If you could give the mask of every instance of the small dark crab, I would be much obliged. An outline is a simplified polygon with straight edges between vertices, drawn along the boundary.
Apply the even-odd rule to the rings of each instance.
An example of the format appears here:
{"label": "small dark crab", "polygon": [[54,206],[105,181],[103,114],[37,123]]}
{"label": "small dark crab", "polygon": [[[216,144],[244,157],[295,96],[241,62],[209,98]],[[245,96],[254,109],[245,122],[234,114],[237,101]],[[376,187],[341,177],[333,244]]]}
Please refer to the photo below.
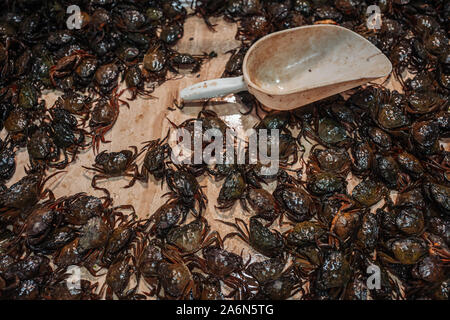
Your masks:
{"label": "small dark crab", "polygon": [[112,10],[115,15],[115,24],[118,29],[124,32],[137,32],[142,33],[151,31],[152,26],[147,24],[147,20],[146,15],[135,8],[131,6],[123,5],[119,5]]}
{"label": "small dark crab", "polygon": [[[92,178],[92,187],[95,189],[104,191],[109,198],[110,192],[106,189],[97,187],[97,181],[100,179],[106,179],[111,177],[126,176],[135,178],[134,177],[139,175],[138,168],[135,161],[140,154],[135,146],[130,146],[133,151],[129,150],[124,150],[117,152],[108,152],[104,151],[97,155],[93,167],[87,167],[83,166],[85,169],[94,171],[98,173]],[[131,187],[131,183],[125,187]]]}
{"label": "small dark crab", "polygon": [[203,129],[205,130],[209,130],[214,129],[219,130],[222,134],[224,137],[226,134],[226,130],[229,129],[228,125],[219,117],[217,113],[211,110],[201,110],[197,116],[197,120],[201,121]]}
{"label": "small dark crab", "polygon": [[349,155],[346,150],[340,149],[319,149],[317,144],[311,148],[310,153],[310,159],[307,166],[307,172],[317,171],[317,172],[322,170],[328,172],[345,175],[349,172],[351,163]]}
{"label": "small dark crab", "polygon": [[233,274],[240,274],[243,269],[249,264],[251,256],[245,264],[244,263],[242,257],[234,253],[228,251],[218,246],[208,246],[202,250],[202,252],[204,259],[197,257],[193,257],[194,264],[199,267],[202,271],[223,281],[223,283],[233,290],[226,297],[230,297],[237,294],[240,299],[247,290],[245,283]]}
{"label": "small dark crab", "polygon": [[[206,207],[205,202],[207,199],[203,192],[201,187],[195,177],[187,171],[180,168],[179,170],[169,169],[167,171],[165,179],[170,190],[172,191],[167,194],[172,198],[179,199],[182,203],[193,211],[195,215],[200,216]],[[199,212],[196,211],[195,204],[197,202],[199,206]]]}
{"label": "small dark crab", "polygon": [[242,219],[236,218],[234,223],[218,220],[223,223],[236,229],[238,231],[227,234],[223,239],[224,241],[229,238],[237,236],[247,243],[257,251],[269,257],[276,257],[282,255],[285,247],[284,241],[282,235],[277,231],[272,232],[254,217],[250,219],[250,223],[249,228]]}
{"label": "small dark crab", "polygon": [[272,224],[278,216],[281,220],[281,215],[282,211],[278,203],[275,198],[271,193],[264,189],[256,189],[251,187],[247,188],[246,195],[244,199],[241,203],[243,204],[245,210],[249,211],[247,204],[248,203],[255,214],[254,217],[260,218],[264,220],[268,221],[268,225]]}
{"label": "small dark crab", "polygon": [[432,120],[428,120],[420,121],[419,120],[410,125],[409,142],[409,148],[413,153],[420,154],[430,155],[439,153],[440,149],[439,138],[440,134],[440,130],[439,125],[436,121]]}
{"label": "small dark crab", "polygon": [[142,223],[146,221],[142,221],[131,219],[128,222],[124,217],[120,221],[119,225],[114,228],[111,233],[101,258],[103,266],[109,267],[113,263],[116,258],[128,252],[129,249],[133,247],[133,246],[136,241],[136,235],[138,231],[142,231],[145,225]]}
{"label": "small dark crab", "polygon": [[217,25],[212,24],[209,20],[210,16],[215,16],[221,13],[225,10],[226,4],[221,2],[204,0],[196,0],[191,3],[191,8],[194,10],[195,14],[199,15],[203,20],[208,28],[212,33],[217,31],[213,28]]}
{"label": "small dark crab", "polygon": [[374,164],[375,158],[374,150],[370,146],[369,142],[365,141],[357,141],[351,146],[352,164],[352,172],[359,176],[364,176],[369,174]]}
{"label": "small dark crab", "polygon": [[248,49],[248,48],[244,46],[238,49],[231,50],[225,53],[231,53],[231,56],[227,63],[225,67],[224,74],[223,72],[222,77],[229,77],[238,76],[242,75],[242,66],[245,55]]}
{"label": "small dark crab", "polygon": [[370,110],[372,118],[381,128],[388,131],[401,130],[408,126],[410,122],[408,115],[406,113],[406,107],[408,104],[404,95],[400,94],[396,91],[392,91],[376,89],[374,94],[375,98],[371,106]]}
{"label": "small dark crab", "polygon": [[151,287],[151,292],[145,294],[152,297],[155,293],[158,284],[157,271],[159,263],[163,262],[162,245],[159,239],[154,239],[150,240],[146,237],[139,240],[137,244],[133,249],[133,254],[136,258],[136,266],[138,271],[143,278],[146,283]]}
{"label": "small dark crab", "polygon": [[307,188],[312,194],[317,196],[330,195],[336,193],[341,193],[346,190],[347,182],[343,176],[336,174],[323,171],[318,172],[312,172],[308,173],[306,182]]}
{"label": "small dark crab", "polygon": [[303,292],[302,282],[292,269],[290,268],[277,278],[268,281],[260,286],[259,290],[255,298],[257,299],[280,300],[285,300],[295,295],[300,292]]}
{"label": "small dark crab", "polygon": [[427,246],[425,241],[419,238],[413,237],[409,237],[407,238],[393,238],[388,240],[384,245],[388,250],[392,253],[393,257],[389,255],[381,250],[379,250],[378,255],[380,256],[380,260],[384,262],[396,264],[410,265],[414,265],[424,257],[427,253]]}
{"label": "small dark crab", "polygon": [[284,268],[285,270],[286,262],[287,261],[278,259],[268,259],[258,262],[254,262],[247,266],[247,267],[244,271],[247,281],[251,283],[256,281],[256,284],[263,284],[275,279],[282,275]]}
{"label": "small dark crab", "polygon": [[71,225],[78,226],[85,225],[89,219],[95,216],[102,216],[110,204],[111,199],[107,198],[102,202],[102,199],[93,196],[89,196],[84,193],[77,193],[65,199],[62,205],[64,208],[64,216],[65,222]]}
{"label": "small dark crab", "polygon": [[95,85],[98,89],[100,94],[107,94],[112,92],[113,90],[117,90],[119,74],[121,70],[119,66],[114,63],[109,63],[111,64],[106,64],[99,67],[96,71],[94,76],[94,80]]}
{"label": "small dark crab", "polygon": [[301,252],[301,248],[305,247],[309,245],[314,245],[318,243],[321,238],[323,238],[326,233],[325,228],[321,224],[317,222],[308,221],[304,221],[296,224],[290,229],[283,233],[285,237],[288,247],[293,249],[297,249],[297,252]]}
{"label": "small dark crab", "polygon": [[75,73],[74,76],[76,83],[80,85],[81,86],[86,86],[90,84],[92,80],[99,65],[99,61],[94,57],[90,57],[83,59],[75,69]]}
{"label": "small dark crab", "polygon": [[[218,205],[216,208],[222,210],[228,210],[239,200],[244,208],[246,208],[245,199],[248,198],[251,188],[262,190],[262,183],[267,183],[263,180],[269,176],[267,176],[260,174],[262,165],[260,163],[244,167],[240,165],[230,164],[224,164],[220,165],[216,164],[216,170],[208,169],[208,172],[214,176],[217,182],[225,177],[225,180],[220,191],[217,199]],[[272,214],[276,215],[277,210],[272,210]],[[254,207],[256,211],[262,212]],[[265,214],[269,214],[269,209]],[[251,194],[256,196],[256,193]]]}
{"label": "small dark crab", "polygon": [[422,185],[423,191],[426,196],[437,209],[448,216],[450,215],[450,187],[446,184],[441,184],[431,180],[428,180]]}
{"label": "small dark crab", "polygon": [[174,227],[178,224],[184,223],[186,219],[189,212],[189,208],[184,205],[181,201],[173,200],[166,203],[157,209],[152,215],[148,221],[154,223],[152,227],[150,228],[149,233],[152,236],[156,236],[161,238],[165,237],[170,229]]}
{"label": "small dark crab", "polygon": [[410,180],[408,175],[400,171],[400,168],[398,164],[392,156],[385,156],[378,154],[375,157],[375,166],[374,171],[387,186],[392,189],[398,189],[402,190],[408,187]]}
{"label": "small dark crab", "polygon": [[358,202],[362,206],[369,207],[379,202],[383,198],[388,198],[388,191],[386,187],[382,183],[378,182],[368,179],[362,181],[357,185],[354,188],[352,192],[352,198]]}
{"label": "small dark crab", "polygon": [[[157,271],[157,276],[159,280],[158,287],[156,291],[158,297],[168,299],[186,299],[190,293],[194,285],[193,277],[190,269],[189,268],[190,262],[185,262],[177,253],[177,251],[162,251],[163,255],[169,262],[163,261],[158,264]],[[161,286],[164,290],[165,297],[160,297]]]}
{"label": "small dark crab", "polygon": [[255,15],[241,21],[241,25],[236,35],[236,39],[245,42],[251,42],[259,38],[264,36],[269,33],[274,29],[272,22],[263,15]]}
{"label": "small dark crab", "polygon": [[[346,127],[335,119],[328,116],[323,117],[319,118],[318,114],[314,117],[313,117],[308,121],[303,121],[303,125],[302,132],[305,138],[310,138],[327,147],[337,147],[344,148],[349,146],[352,141],[351,136]],[[301,135],[299,135],[297,139],[300,139]]]}
{"label": "small dark crab", "polygon": [[151,46],[148,51],[143,58],[143,69],[142,71],[145,77],[146,81],[155,82],[159,84],[163,83],[166,79],[168,69],[167,64],[167,58],[169,54],[164,44],[160,43],[156,43]]}
{"label": "small dark crab", "polygon": [[187,70],[191,73],[195,73],[199,72],[202,65],[203,61],[210,59],[216,55],[213,52],[209,54],[206,53],[201,55],[193,55],[185,53],[177,53],[172,56],[169,60],[168,68],[174,73],[178,73],[182,70]]}
{"label": "small dark crab", "polygon": [[60,59],[55,65],[50,68],[50,79],[52,83],[56,88],[60,85],[56,81],[56,79],[63,78],[70,75],[78,66],[84,58],[92,57],[93,56],[82,50],[77,50],[79,51],[75,51],[70,55],[66,56]]}
{"label": "small dark crab", "polygon": [[[179,125],[174,124],[169,120],[175,128],[185,130],[187,134],[191,135],[191,141],[193,141],[197,138],[200,138],[195,134],[200,134],[196,130],[196,125],[200,124],[202,129],[205,131],[210,130],[214,130],[219,131],[224,138],[226,135],[226,130],[230,128],[228,126],[217,114],[217,113],[211,110],[202,110],[198,113],[197,118],[191,118],[186,120]],[[206,136],[202,136],[203,140],[202,149],[206,147],[207,143],[212,142],[211,138],[207,139],[206,140]]]}
{"label": "small dark crab", "polygon": [[264,113],[268,111],[264,110],[263,105],[251,94],[248,92],[244,91],[235,94],[237,101],[241,103],[247,110],[243,112],[244,111],[240,111],[241,115],[246,115],[250,114],[255,108],[255,112],[258,118],[261,119],[261,115],[260,117],[259,112],[261,109]]}
{"label": "small dark crab", "polygon": [[351,194],[351,197],[348,197],[347,194],[337,194],[331,198],[341,201],[342,205],[341,210],[349,209],[354,208],[369,208],[377,203],[383,199],[390,204],[389,192],[388,188],[381,182],[372,180],[368,178],[363,180],[354,187]]}
{"label": "small dark crab", "polygon": [[318,213],[320,207],[314,198],[310,195],[302,188],[294,184],[288,183],[278,183],[277,187],[273,193],[274,198],[280,205],[289,219],[295,222],[300,222],[309,219]]}
{"label": "small dark crab", "polygon": [[209,246],[214,244],[223,247],[222,240],[219,233],[215,231],[210,232],[210,227],[206,219],[201,217],[188,224],[172,228],[168,233],[166,237],[166,240],[168,244],[180,250],[181,256],[189,255]]}
{"label": "small dark crab", "polygon": [[232,170],[228,173],[220,191],[217,201],[219,205],[217,208],[222,210],[226,210],[231,208],[237,200],[242,200],[244,198],[247,185],[245,176],[242,170],[236,169],[230,169]]}
{"label": "small dark crab", "polygon": [[144,142],[145,144],[142,151],[146,150],[146,151],[139,177],[135,177],[131,183],[130,181],[130,185],[134,185],[134,180],[139,180],[144,182],[148,182],[149,175],[152,175],[155,179],[163,181],[162,179],[164,178],[167,171],[167,166],[166,161],[171,153],[171,148],[166,141],[169,135],[169,132],[164,139],[158,139],[147,142]]}
{"label": "small dark crab", "polygon": [[98,152],[100,142],[106,143],[105,134],[112,128],[118,117],[119,113],[119,100],[116,96],[109,100],[104,99],[100,99],[95,105],[90,115],[91,117],[89,122],[89,126],[91,129],[90,135],[92,136],[92,147],[94,152]]}
{"label": "small dark crab", "polygon": [[445,108],[446,103],[448,107],[448,102],[435,92],[433,91],[413,91],[407,96],[408,104],[405,109],[412,114],[425,114],[441,109]]}
{"label": "small dark crab", "polygon": [[[109,267],[104,284],[100,291],[100,296],[102,296],[106,287],[106,294],[105,298],[108,300],[113,300],[113,293],[120,299],[130,299],[143,298],[143,295],[136,295],[136,291],[138,287],[139,283],[139,274],[137,271],[135,264],[134,257],[130,255],[115,262]],[[137,283],[134,287],[130,289],[125,292],[130,282],[131,277],[133,274],[137,274]],[[131,260],[134,264],[129,264]]]}
{"label": "small dark crab", "polygon": [[6,191],[0,194],[0,203],[2,207],[0,210],[2,212],[10,208],[14,209],[25,210],[34,206],[39,200],[44,199],[48,196],[50,199],[54,199],[52,191],[44,187],[46,182],[56,175],[61,173],[64,171],[59,171],[45,177],[40,173],[30,173],[14,184],[9,187]]}
{"label": "small dark crab", "polygon": [[[52,120],[49,126],[51,133],[51,137],[57,149],[58,159],[61,150],[64,156],[64,159],[58,163],[52,163],[49,165],[61,169],[68,165],[67,164],[74,161],[77,155],[79,149],[83,149],[89,145],[85,143],[85,131],[79,127],[77,119],[67,110],[58,108],[53,108],[49,110]],[[68,154],[72,156],[72,158],[69,163],[68,158]]]}
{"label": "small dark crab", "polygon": [[352,272],[350,264],[348,261],[348,259],[344,253],[339,251],[330,251],[325,258],[323,263],[320,268],[318,273],[317,285],[318,289],[327,290],[331,290],[331,296],[338,297],[338,296],[346,286],[349,281],[350,281]]}
{"label": "small dark crab", "polygon": [[15,152],[14,148],[12,145],[10,139],[6,142],[0,142],[0,181],[4,182],[10,179],[14,174],[16,169]]}
{"label": "small dark crab", "polygon": [[176,22],[169,25],[163,26],[163,27],[160,34],[160,39],[165,43],[170,46],[171,46],[177,43],[179,39],[183,37],[184,32],[184,28],[182,24],[178,22]]}
{"label": "small dark crab", "polygon": [[257,124],[253,127],[257,130],[260,129],[265,129],[270,130],[274,129],[282,131],[287,134],[291,134],[287,126],[293,123],[293,118],[290,112],[286,111],[272,111],[263,117],[264,118]]}
{"label": "small dark crab", "polygon": [[24,222],[23,226],[18,234],[17,242],[23,239],[26,246],[35,252],[43,254],[51,253],[55,250],[61,248],[69,242],[73,240],[75,236],[68,228],[64,229],[60,227],[63,218],[60,204],[66,198],[59,198],[61,199],[51,200],[39,205],[35,206],[33,211],[28,216]]}
{"label": "small dark crab", "polygon": [[56,100],[54,108],[58,108],[63,109],[75,115],[83,116],[87,116],[90,111],[92,105],[92,101],[90,97],[84,95],[76,92],[67,92]]}
{"label": "small dark crab", "polygon": [[396,152],[395,159],[402,170],[406,173],[412,178],[414,179],[418,179],[422,177],[425,173],[425,169],[420,160],[413,155],[404,150],[400,150]]}
{"label": "small dark crab", "polygon": [[40,168],[45,169],[48,163],[57,161],[59,157],[59,151],[50,135],[49,130],[39,129],[34,132],[27,140],[27,149],[29,157],[30,164],[32,168]]}
{"label": "small dark crab", "polygon": [[145,84],[144,77],[142,72],[138,65],[133,65],[126,70],[123,75],[123,79],[124,79],[127,87],[126,91],[127,90],[131,92],[131,97],[126,99],[131,100],[135,100],[137,96],[144,98],[150,99],[151,98],[155,98],[151,95],[153,92],[153,88],[149,90],[144,88]]}
{"label": "small dark crab", "polygon": [[214,276],[208,275],[206,278],[203,274],[194,272],[193,275],[195,285],[192,291],[192,298],[195,300],[223,300],[224,298],[222,291],[220,280]]}

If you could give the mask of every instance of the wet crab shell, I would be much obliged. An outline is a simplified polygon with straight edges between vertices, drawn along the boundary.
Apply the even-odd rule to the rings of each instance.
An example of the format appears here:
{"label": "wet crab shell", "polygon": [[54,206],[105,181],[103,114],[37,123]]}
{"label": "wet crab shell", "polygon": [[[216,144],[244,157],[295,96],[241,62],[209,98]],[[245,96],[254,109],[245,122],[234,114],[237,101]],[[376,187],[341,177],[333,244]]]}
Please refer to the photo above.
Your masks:
{"label": "wet crab shell", "polygon": [[261,262],[254,262],[249,265],[246,270],[249,273],[261,284],[273,280],[277,279],[281,275],[283,271],[285,266],[285,262],[281,260],[277,259],[268,259]]}
{"label": "wet crab shell", "polygon": [[412,265],[418,262],[427,252],[425,243],[421,239],[415,238],[407,238],[403,239],[391,239],[388,244],[395,257],[401,264],[408,265]]}
{"label": "wet crab shell", "polygon": [[319,286],[324,289],[327,289],[345,286],[350,280],[351,274],[351,268],[347,260],[342,252],[336,251],[332,251],[327,255],[323,264],[320,269],[320,277],[318,283]]}
{"label": "wet crab shell", "polygon": [[310,221],[298,222],[294,227],[289,233],[286,239],[288,244],[293,245],[299,247],[315,243],[316,239],[320,239],[325,233],[325,231],[321,225],[315,222]]}
{"label": "wet crab shell", "polygon": [[249,227],[250,231],[249,236],[249,241],[252,247],[263,254],[269,257],[274,257],[279,256],[282,252],[284,248],[284,243],[280,234],[274,233],[267,228],[263,226],[264,225],[255,218],[251,218]]}
{"label": "wet crab shell", "polygon": [[202,252],[209,270],[212,274],[218,277],[224,277],[234,272],[241,270],[243,266],[243,261],[242,257],[234,253],[225,250],[218,247],[208,247],[204,248]]}
{"label": "wet crab shell", "polygon": [[117,85],[117,81],[119,76],[119,72],[120,72],[119,68],[116,64],[112,63],[111,64],[107,64],[100,67],[96,70],[94,77],[95,80],[102,90],[109,92],[110,91]]}
{"label": "wet crab shell", "polygon": [[314,202],[310,195],[306,191],[301,188],[295,187],[289,187],[285,188],[281,187],[277,188],[273,194],[276,200],[281,204],[283,208],[289,212],[288,217],[292,220],[296,222],[300,222],[308,219],[312,217],[318,211]]}
{"label": "wet crab shell", "polygon": [[164,290],[165,294],[174,297],[182,297],[186,288],[192,280],[192,275],[188,267],[183,264],[170,264],[165,262],[161,262],[158,267],[158,277]]}
{"label": "wet crab shell", "polygon": [[110,152],[112,153],[103,152],[97,155],[95,159],[95,163],[102,167],[105,172],[112,174],[119,174],[125,171],[128,167],[132,160],[133,156],[133,152],[129,150],[123,150],[119,152]]}
{"label": "wet crab shell", "polygon": [[102,247],[106,245],[110,235],[110,231],[107,226],[100,217],[93,217],[82,227],[80,237],[79,244],[79,248],[83,251],[91,249],[94,249]]}
{"label": "wet crab shell", "polygon": [[352,197],[361,204],[367,207],[369,207],[377,203],[387,194],[387,190],[385,186],[381,183],[376,182],[372,180],[362,180],[359,184],[355,186],[352,192]]}

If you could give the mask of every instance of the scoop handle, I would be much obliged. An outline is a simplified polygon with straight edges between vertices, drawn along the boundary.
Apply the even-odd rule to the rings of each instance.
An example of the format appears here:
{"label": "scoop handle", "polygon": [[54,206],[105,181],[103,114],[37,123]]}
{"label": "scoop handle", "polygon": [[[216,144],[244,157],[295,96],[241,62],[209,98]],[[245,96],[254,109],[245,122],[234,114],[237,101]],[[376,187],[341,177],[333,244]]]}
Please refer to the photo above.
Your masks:
{"label": "scoop handle", "polygon": [[180,93],[180,97],[185,101],[190,101],[206,99],[223,96],[233,93],[235,93],[247,90],[247,86],[242,76],[237,77],[217,79],[212,80],[204,81],[183,89]]}

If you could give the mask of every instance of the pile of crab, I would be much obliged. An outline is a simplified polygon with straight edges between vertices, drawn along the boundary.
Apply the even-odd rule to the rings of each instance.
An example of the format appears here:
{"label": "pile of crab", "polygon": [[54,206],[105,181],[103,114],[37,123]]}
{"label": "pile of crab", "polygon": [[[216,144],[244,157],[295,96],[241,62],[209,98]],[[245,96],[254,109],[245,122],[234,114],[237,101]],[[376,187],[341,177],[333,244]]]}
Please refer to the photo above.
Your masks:
{"label": "pile of crab", "polygon": [[[450,5],[447,1],[380,1],[381,29],[367,30],[366,0],[277,0],[193,1],[189,12],[177,1],[61,0],[37,1],[9,0],[0,19],[0,126],[5,134],[0,142],[0,299],[226,299],[444,299],[449,299],[450,226],[449,119],[450,63],[448,36]],[[203,61],[215,57],[215,52],[194,55],[176,52],[172,47],[183,35],[183,23],[189,14],[201,16],[209,28],[214,31],[213,17],[221,16],[238,24],[237,38],[243,44],[233,52],[222,76],[241,76],[243,59],[252,42],[271,32],[309,24],[328,23],[338,24],[358,32],[379,47],[394,63],[393,77],[401,83],[402,93],[375,84],[332,97],[290,112],[268,111],[247,92],[235,95],[248,109],[244,116],[254,111],[260,119],[254,129],[280,129],[279,141],[269,138],[265,149],[278,142],[280,171],[270,176],[260,174],[263,164],[176,164],[171,161],[168,136],[146,142],[141,149],[97,153],[106,133],[115,125],[121,107],[129,106],[124,94],[131,93],[128,99],[149,98],[156,87],[183,72],[197,73]],[[143,220],[130,204],[115,205],[109,190],[97,186],[98,180],[113,177],[132,177],[127,189],[137,182],[167,185],[167,201]],[[77,160],[78,152],[90,148],[96,153],[94,165],[84,168],[95,172],[91,187],[103,191],[103,198],[81,193],[56,198],[45,183]],[[249,214],[248,220],[214,221],[234,230],[226,235],[212,229],[206,203],[215,201],[217,210],[226,211],[237,207]],[[228,125],[214,112],[205,108],[196,117],[172,126],[194,134],[194,122],[201,122],[203,130],[216,129],[225,135]],[[226,249],[231,237],[265,257],[258,262]],[[26,148],[29,161],[25,176],[13,184],[7,184],[16,171],[16,152]],[[81,29],[66,29],[66,8],[76,3],[81,9]],[[208,199],[199,181],[203,176],[211,176],[221,185],[217,199]],[[66,283],[72,266],[85,268],[92,276],[73,288]],[[51,107],[41,97],[44,88],[63,92]],[[373,286],[369,270],[375,270],[379,286]],[[94,279],[105,275],[102,286]],[[349,180],[358,182],[352,189],[348,184]],[[122,78],[126,89],[118,89]]]}

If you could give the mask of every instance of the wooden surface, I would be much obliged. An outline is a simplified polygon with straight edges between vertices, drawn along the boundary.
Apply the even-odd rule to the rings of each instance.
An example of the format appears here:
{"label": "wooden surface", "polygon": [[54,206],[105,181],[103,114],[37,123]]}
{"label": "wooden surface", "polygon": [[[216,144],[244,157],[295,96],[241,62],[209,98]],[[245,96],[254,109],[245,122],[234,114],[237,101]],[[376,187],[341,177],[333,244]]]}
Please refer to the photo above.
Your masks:
{"label": "wooden surface", "polygon": [[[111,131],[107,133],[106,138],[111,143],[101,144],[100,151],[119,151],[133,145],[141,148],[142,142],[164,137],[170,125],[167,118],[176,123],[180,123],[186,119],[196,117],[201,107],[191,107],[180,110],[172,111],[168,110],[180,90],[185,87],[200,81],[220,77],[230,56],[226,52],[239,46],[239,42],[234,39],[238,27],[234,24],[227,23],[220,19],[213,19],[213,23],[218,23],[215,33],[209,31],[202,20],[192,16],[186,21],[184,36],[176,47],[178,51],[196,54],[214,51],[218,53],[218,57],[206,62],[198,74],[187,75],[180,79],[166,82],[154,92],[155,100],[145,100],[140,98],[130,103],[130,109],[121,106],[119,118]],[[139,217],[146,218],[155,212],[168,199],[161,196],[167,191],[166,186],[161,189],[160,185],[151,179],[148,184],[137,182],[132,188],[126,189],[122,187],[128,184],[129,179],[119,177],[100,182],[99,186],[104,186],[110,190],[115,206],[129,204],[134,206]],[[91,166],[95,157],[91,148],[78,155],[77,161],[66,168],[66,173],[56,176],[47,184],[54,192],[56,197],[83,192],[93,195],[102,196],[103,194],[90,186],[93,173],[85,170],[81,166]],[[223,236],[233,230],[229,227],[218,223],[214,219],[221,219],[233,222],[235,217],[240,217],[247,221],[249,214],[244,212],[238,203],[230,211],[220,211],[215,208],[218,192],[222,182],[216,183],[208,176],[204,175],[199,180],[200,185],[207,186],[204,190],[208,200],[205,216],[211,224],[213,230],[217,230]],[[254,114],[244,116],[240,114],[239,109],[246,110],[240,105],[233,102],[233,95],[223,102],[210,107],[230,126],[239,130],[250,128],[258,121]],[[225,248],[238,254],[242,253],[245,261],[250,253],[253,261],[265,259],[238,239],[233,239],[226,242]],[[15,176],[9,181],[8,186],[17,181],[24,176],[24,167],[28,162],[27,150],[23,149],[17,155],[18,164]],[[48,107],[52,106],[59,93],[48,92],[44,95]],[[349,191],[357,182],[350,174],[349,179]],[[271,184],[266,187],[272,192],[275,185]],[[143,155],[137,161],[141,167]],[[145,285],[143,280],[140,287],[145,291]],[[305,143],[306,154],[310,146]],[[85,271],[86,278],[92,279]]]}

